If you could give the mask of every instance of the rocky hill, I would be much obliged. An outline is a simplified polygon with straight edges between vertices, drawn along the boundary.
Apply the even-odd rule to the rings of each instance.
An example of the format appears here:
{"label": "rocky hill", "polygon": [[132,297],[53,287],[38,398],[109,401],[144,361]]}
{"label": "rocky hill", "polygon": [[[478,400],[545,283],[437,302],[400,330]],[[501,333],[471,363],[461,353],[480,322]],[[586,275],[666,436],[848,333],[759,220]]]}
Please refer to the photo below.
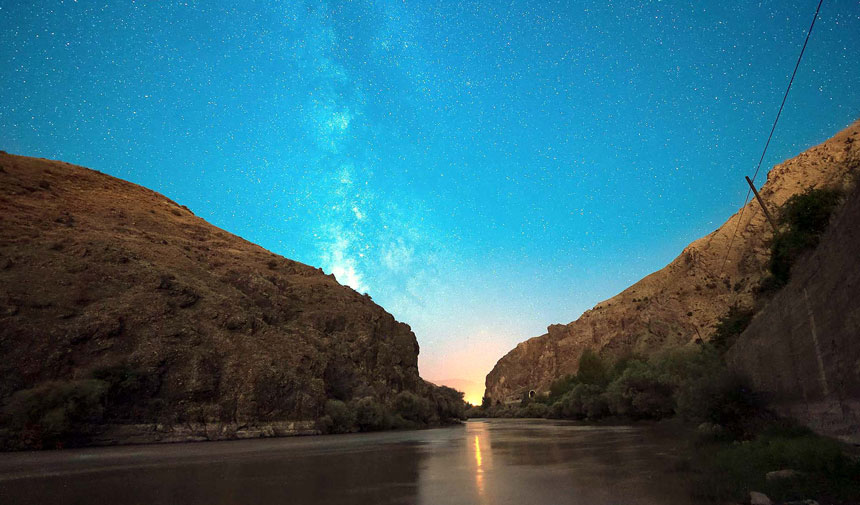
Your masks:
{"label": "rocky hill", "polygon": [[39,418],[69,423],[82,414],[75,409],[98,396],[97,421],[127,428],[117,441],[144,441],[188,437],[219,438],[312,431],[328,400],[372,397],[385,404],[399,391],[425,392],[429,386],[418,377],[418,344],[409,326],[399,322],[370,299],[341,284],[318,269],[281,257],[207,223],[186,208],[150,190],[92,170],[64,163],[1,153],[0,158],[0,357],[0,406],[18,392],[15,402],[37,410],[40,402],[53,402]]}
{"label": "rocky hill", "polygon": [[[715,231],[687,246],[677,258],[664,268],[646,277],[614,297],[598,304],[572,323],[551,325],[546,334],[525,341],[501,358],[486,379],[486,395],[495,402],[517,401],[529,390],[544,391],[556,379],[576,372],[578,361],[584,350],[590,348],[609,356],[619,356],[631,353],[645,354],[698,339],[708,340],[718,319],[734,304],[749,306],[753,304],[757,288],[767,272],[772,231],[758,203],[753,200]],[[790,196],[812,187],[836,186],[845,189],[852,184],[860,168],[860,120],[826,142],[774,167],[768,174],[766,183],[760,193],[768,208],[774,213]],[[731,248],[732,236],[737,227],[737,235]]]}

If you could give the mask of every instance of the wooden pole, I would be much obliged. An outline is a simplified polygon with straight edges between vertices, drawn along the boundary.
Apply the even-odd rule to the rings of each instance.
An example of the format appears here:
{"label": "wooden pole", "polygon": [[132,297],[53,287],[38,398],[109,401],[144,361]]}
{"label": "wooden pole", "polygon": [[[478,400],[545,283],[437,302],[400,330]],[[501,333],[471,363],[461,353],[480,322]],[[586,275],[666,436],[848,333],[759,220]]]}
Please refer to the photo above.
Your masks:
{"label": "wooden pole", "polygon": [[772,226],[775,234],[778,231],[777,226],[774,220],[770,214],[754,185],[752,181],[748,176],[744,176],[759,203],[766,217]]}

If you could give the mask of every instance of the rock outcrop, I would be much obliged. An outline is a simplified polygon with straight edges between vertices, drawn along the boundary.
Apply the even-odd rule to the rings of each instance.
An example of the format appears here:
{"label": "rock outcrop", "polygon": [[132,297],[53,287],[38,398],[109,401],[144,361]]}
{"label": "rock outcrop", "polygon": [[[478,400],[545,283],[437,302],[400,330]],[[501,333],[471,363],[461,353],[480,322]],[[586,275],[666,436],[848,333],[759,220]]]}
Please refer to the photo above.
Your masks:
{"label": "rock outcrop", "polygon": [[[714,325],[732,305],[752,306],[758,286],[767,273],[772,231],[758,203],[752,200],[718,229],[686,247],[680,255],[664,268],[646,277],[616,296],[598,304],[568,325],[550,325],[546,334],[524,341],[500,360],[486,378],[486,395],[495,402],[517,401],[528,390],[546,391],[553,380],[576,372],[579,357],[588,347],[609,356],[619,356],[631,353],[648,354],[667,347],[710,338]],[[774,212],[791,196],[812,187],[838,187],[844,189],[852,185],[860,164],[860,122],[856,122],[826,142],[774,167],[768,174],[766,183],[760,193],[768,208]]]}
{"label": "rock outcrop", "polygon": [[222,430],[209,438],[224,438],[243,433],[307,432],[323,411],[326,400],[371,396],[386,403],[398,392],[425,390],[417,369],[418,344],[409,326],[399,322],[368,297],[338,283],[332,275],[277,255],[207,223],[186,208],[150,190],[92,170],[64,163],[1,153],[0,162],[0,404],[18,391],[41,386],[95,380],[109,389],[102,421],[127,427],[138,423],[169,431]]}

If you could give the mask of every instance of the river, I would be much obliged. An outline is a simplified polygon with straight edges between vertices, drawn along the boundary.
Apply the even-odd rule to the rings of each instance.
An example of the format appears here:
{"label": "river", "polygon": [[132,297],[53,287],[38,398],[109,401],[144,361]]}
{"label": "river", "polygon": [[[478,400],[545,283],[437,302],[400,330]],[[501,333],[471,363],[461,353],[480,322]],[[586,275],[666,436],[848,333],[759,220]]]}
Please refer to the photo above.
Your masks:
{"label": "river", "polygon": [[681,475],[673,471],[678,457],[671,431],[659,426],[586,426],[563,421],[529,420],[470,420],[463,425],[428,430],[274,439],[77,449],[58,451],[0,454],[0,504],[24,504],[226,504],[486,504],[683,505],[693,504]]}

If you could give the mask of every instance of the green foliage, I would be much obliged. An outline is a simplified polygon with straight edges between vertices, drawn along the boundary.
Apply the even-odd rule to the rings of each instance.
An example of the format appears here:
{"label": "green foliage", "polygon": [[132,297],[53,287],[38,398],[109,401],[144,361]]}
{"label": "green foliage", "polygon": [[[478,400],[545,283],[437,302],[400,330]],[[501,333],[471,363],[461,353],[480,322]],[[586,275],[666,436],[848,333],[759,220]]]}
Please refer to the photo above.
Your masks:
{"label": "green foliage", "polygon": [[408,391],[399,392],[391,403],[384,403],[374,396],[366,396],[347,402],[331,398],[325,403],[324,415],[317,419],[317,427],[324,433],[347,433],[357,431],[373,431],[387,429],[414,429],[445,422],[458,421],[466,418],[466,404],[463,400],[463,393],[447,387],[428,386],[421,390],[421,395]]}
{"label": "green foliage", "polygon": [[461,420],[466,418],[465,410],[466,404],[463,398],[464,394],[452,388],[444,386],[439,386],[431,390],[429,394],[429,399],[436,418],[440,421]]}
{"label": "green foliage", "polygon": [[841,192],[835,190],[821,189],[810,189],[803,193],[795,195],[788,199],[781,209],[780,218],[781,231],[775,236],[771,246],[771,253],[770,270],[776,282],[781,285],[787,283],[792,265],[801,254],[817,245],[821,234],[826,230],[832,213],[837,207],[841,199]]}
{"label": "green foliage", "polygon": [[842,195],[841,191],[830,189],[810,189],[801,194],[794,195],[788,199],[781,210],[780,219],[781,224],[788,224],[794,232],[819,235],[825,231],[829,223],[831,215],[840,202]]}
{"label": "green foliage", "polygon": [[[721,424],[721,430],[733,436],[743,436],[755,432],[757,419],[761,409],[758,399],[739,378],[729,373],[723,362],[721,354],[712,345],[682,347],[655,355],[647,360],[630,356],[617,361],[611,367],[606,361],[596,363],[600,358],[594,353],[590,353],[585,381],[569,376],[555,382],[549,396],[536,398],[517,409],[501,407],[484,408],[480,414],[489,417],[532,417],[538,414],[549,418],[594,420],[614,416],[636,419],[660,419],[677,415],[689,421]],[[531,406],[546,404],[547,408]]]}
{"label": "green foliage", "polygon": [[563,397],[562,406],[562,413],[564,417],[574,419],[582,419],[586,418],[595,419],[603,417],[609,413],[608,407],[608,403],[605,397],[603,388],[595,384],[579,384]]}
{"label": "green foliage", "polygon": [[586,384],[604,386],[608,383],[609,379],[608,366],[598,354],[589,348],[584,351],[579,360],[576,378],[579,383]]}
{"label": "green foliage", "polygon": [[365,397],[354,401],[347,405],[354,413],[356,426],[361,431],[374,431],[384,429],[387,427],[386,417],[387,413],[383,406],[372,397]]}
{"label": "green foliage", "polygon": [[673,384],[666,379],[658,368],[641,361],[632,361],[619,378],[612,382],[607,390],[607,398],[611,411],[616,414],[636,418],[644,418],[659,419],[673,415],[675,406],[673,394],[674,390]]}
{"label": "green foliage", "polygon": [[429,421],[432,414],[432,408],[428,400],[408,391],[401,391],[395,398],[394,403],[395,413],[400,416],[405,420],[420,423],[425,423]]}
{"label": "green foliage", "polygon": [[[764,493],[777,502],[814,499],[822,503],[852,503],[860,493],[860,462],[846,455],[838,442],[813,434],[809,430],[783,425],[775,425],[750,441],[739,443],[715,443],[700,447],[696,459],[699,463],[694,482],[698,497],[713,500],[739,500],[753,489]],[[791,469],[801,473],[797,477],[767,481],[766,472]]]}
{"label": "green foliage", "polygon": [[526,418],[545,418],[549,409],[545,404],[536,402],[532,402],[527,405],[519,409],[517,413],[517,417]]}
{"label": "green foliage", "polygon": [[765,411],[760,399],[742,378],[728,371],[720,361],[704,363],[700,371],[681,384],[676,393],[676,411],[683,418],[690,421],[711,423],[720,426],[726,435],[734,439],[748,439],[757,432],[761,423],[769,421],[769,416]]}
{"label": "green foliage", "polygon": [[757,296],[767,298],[771,297],[783,287],[784,283],[783,281],[779,280],[773,275],[768,275],[762,279],[759,285],[757,286],[756,291]]}
{"label": "green foliage", "polygon": [[487,409],[491,406],[492,402],[492,401],[489,397],[485,396],[483,398],[482,396],[481,408],[483,409]]}
{"label": "green foliage", "polygon": [[472,406],[465,411],[465,416],[467,419],[488,417],[486,413],[488,409],[481,406]]}
{"label": "green foliage", "polygon": [[639,357],[631,354],[628,354],[617,359],[612,366],[609,371],[610,382],[615,380],[622,375],[628,366],[632,363],[638,361],[643,361],[644,358]]}
{"label": "green foliage", "polygon": [[83,443],[91,433],[95,425],[101,422],[104,410],[103,401],[108,385],[100,380],[89,379],[64,382],[47,382],[30,389],[21,390],[14,393],[3,408],[3,416],[8,427],[20,437],[19,443],[25,447],[34,447],[38,448]]}
{"label": "green foliage", "polygon": [[339,400],[328,400],[325,405],[325,415],[329,419],[322,424],[328,425],[328,432],[333,433],[347,433],[354,430],[356,423],[356,414],[347,404]]}
{"label": "green foliage", "polygon": [[550,386],[549,396],[548,397],[551,404],[559,400],[564,394],[573,389],[578,383],[576,375],[567,375],[553,382]]}
{"label": "green foliage", "polygon": [[577,374],[564,376],[551,384],[548,395],[537,400],[552,405],[556,403],[566,394],[581,384],[596,385],[604,388],[609,382],[620,374],[628,362],[629,358],[619,360],[612,366],[596,352],[589,348],[584,351],[579,360]]}
{"label": "green foliage", "polygon": [[753,317],[756,311],[749,309],[743,309],[734,304],[723,317],[721,317],[715,326],[715,331],[711,338],[711,342],[714,347],[723,352],[727,350],[734,344],[738,336],[747,328]]}

